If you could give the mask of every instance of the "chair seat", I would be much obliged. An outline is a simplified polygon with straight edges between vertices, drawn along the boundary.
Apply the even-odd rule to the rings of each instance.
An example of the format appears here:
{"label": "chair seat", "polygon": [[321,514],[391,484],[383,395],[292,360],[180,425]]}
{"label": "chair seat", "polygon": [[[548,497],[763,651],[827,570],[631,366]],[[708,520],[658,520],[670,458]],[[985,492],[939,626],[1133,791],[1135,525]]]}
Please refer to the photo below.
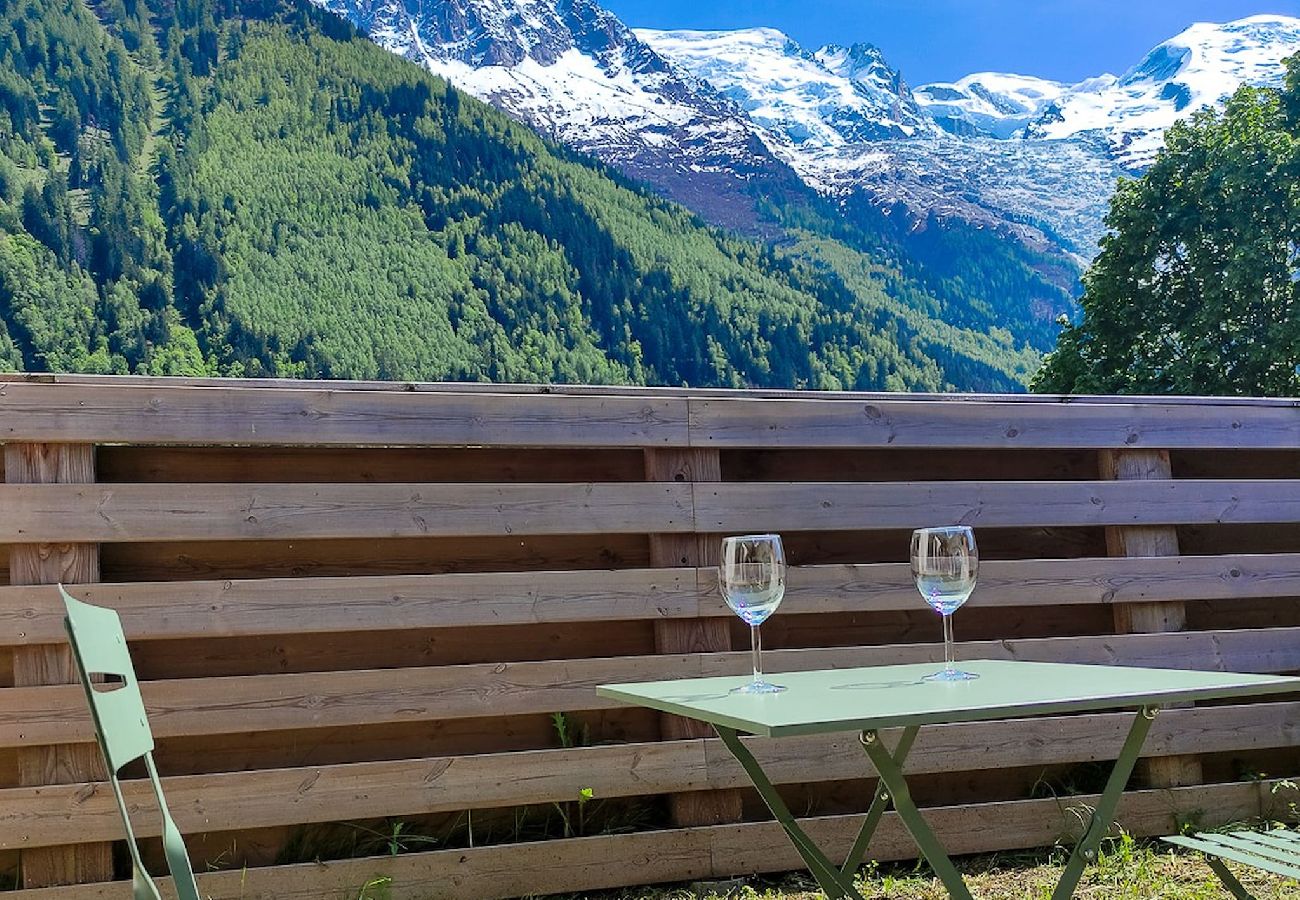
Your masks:
{"label": "chair seat", "polygon": [[1300,880],[1300,832],[1282,829],[1267,831],[1237,831],[1225,833],[1199,833],[1188,836],[1169,836],[1161,838],[1165,842],[1204,853],[1211,867],[1235,897],[1248,898],[1252,897],[1219,860],[1227,860],[1284,877]]}

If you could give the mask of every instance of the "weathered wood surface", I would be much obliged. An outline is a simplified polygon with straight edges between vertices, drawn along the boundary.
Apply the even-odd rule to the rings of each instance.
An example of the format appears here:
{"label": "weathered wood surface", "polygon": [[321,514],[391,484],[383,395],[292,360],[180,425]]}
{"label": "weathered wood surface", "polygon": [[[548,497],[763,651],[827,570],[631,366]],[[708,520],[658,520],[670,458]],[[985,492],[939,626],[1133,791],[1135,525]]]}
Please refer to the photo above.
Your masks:
{"label": "weathered wood surface", "polygon": [[1061,408],[1082,405],[1188,405],[1200,407],[1271,407],[1300,409],[1300,398],[1171,395],[1095,395],[951,393],[919,393],[868,391],[817,391],[771,388],[701,388],[695,387],[469,382],[382,381],[278,378],[271,377],[234,379],[219,377],[107,375],[71,373],[0,373],[0,383],[43,384],[47,385],[156,388],[161,386],[267,390],[298,389],[410,393],[470,393],[515,395],[632,396],[732,399],[846,400],[853,402],[871,400],[954,403],[965,402],[993,402],[1011,404],[1045,404]]}
{"label": "weathered wood surface", "polygon": [[[595,695],[594,688],[603,683],[748,673],[748,652],[734,652],[309,673],[160,680],[141,684],[154,733],[159,737],[325,727],[606,709],[619,705]],[[1300,627],[1252,630],[987,641],[958,643],[962,658],[1014,659],[1270,673],[1300,670]],[[76,743],[94,737],[79,688],[70,686],[7,688],[0,706],[0,746]],[[883,646],[770,651],[766,657],[774,672],[940,660],[940,644],[900,644]]]}
{"label": "weathered wood surface", "polygon": [[0,487],[0,504],[8,513],[0,522],[0,542],[234,540],[431,537],[444,536],[672,532],[692,529],[689,484],[275,484],[259,485],[207,483],[165,486],[146,484],[83,485],[9,485]]}
{"label": "weathered wood surface", "polygon": [[819,399],[782,400],[704,397],[690,401],[689,426],[693,445],[715,447],[929,447],[978,449],[1026,447],[1119,449],[1130,448],[1232,448],[1293,447],[1300,443],[1300,418],[1294,405],[1222,405],[1171,403],[1164,400],[1133,403],[1113,397],[1107,402],[1073,404],[1067,413],[1060,405],[1046,402],[984,402],[977,400],[919,403],[909,398],[870,398],[858,403]]}
{"label": "weathered wood surface", "polygon": [[[801,863],[782,830],[773,821],[408,854],[202,874],[199,888],[214,900],[318,900],[322,897],[355,896],[364,885],[378,879],[394,900],[426,900],[430,895],[451,900],[501,900],[512,897],[798,869]],[[925,815],[940,839],[953,855],[1037,846],[1060,837],[1078,836],[1078,824],[1098,798],[1085,795],[1071,798],[985,803],[927,809]],[[1176,831],[1176,809],[1204,809],[1206,827],[1277,813],[1280,800],[1271,793],[1275,781],[1131,792],[1122,798],[1116,815],[1126,832],[1139,837]],[[807,822],[808,834],[834,857],[846,852],[859,826],[859,815],[821,817]],[[893,812],[886,814],[871,845],[871,857],[884,861],[915,858],[915,846]],[[123,900],[122,883],[17,892],[12,900]]]}
{"label": "weathered wood surface", "polygon": [[[730,614],[719,594],[714,567],[669,567],[659,569],[499,572],[428,575],[275,578],[90,584],[75,589],[81,599],[118,610],[133,641],[573,622],[707,618],[724,620]],[[1153,558],[1100,558],[982,561],[978,589],[964,608],[1036,607],[1174,600],[1300,598],[1300,554],[1237,554],[1220,556]],[[791,566],[781,616],[918,609],[919,600],[907,563]],[[45,586],[0,586],[0,647],[61,641],[63,610],[55,592]]]}
{"label": "weathered wood surface", "polygon": [[0,485],[0,503],[8,512],[0,523],[0,543],[53,542],[312,539],[535,534],[713,532],[767,530],[909,529],[939,520],[988,527],[1279,523],[1300,521],[1300,480],[1200,480],[1157,482],[935,482],[921,483],[697,484],[361,484],[17,485]]}
{"label": "weathered wood surface", "polygon": [[913,529],[938,521],[984,527],[1145,525],[1300,521],[1300,481],[1268,480],[1201,480],[1157,482],[1024,482],[818,483],[726,483],[714,486],[696,485],[694,495],[696,530],[722,532],[780,530]]}
{"label": "weathered wood surface", "polygon": [[[723,609],[715,617],[663,618],[654,621],[655,652],[668,654],[725,652],[733,648],[728,610]],[[721,481],[720,455],[714,450],[674,449],[645,450],[645,476],[647,481],[695,484]],[[669,797],[670,816],[674,825],[686,827],[741,821],[743,810],[742,796],[734,791],[674,793]],[[650,563],[659,566],[716,566],[719,558],[719,540],[716,536],[694,531],[682,534],[663,533],[650,535]],[[665,715],[660,718],[662,735],[666,740],[709,737],[713,728],[704,723],[678,716]]]}
{"label": "weathered wood surface", "polygon": [[[194,833],[551,803],[569,802],[585,787],[602,799],[693,791],[705,796],[750,785],[742,769],[721,743],[713,739],[361,763],[167,778],[164,789],[182,832]],[[922,730],[908,762],[908,773],[918,776],[969,767],[992,769],[1112,760],[1133,719],[1129,712],[928,727]],[[1300,702],[1275,703],[1168,710],[1159,717],[1145,747],[1153,758],[1191,752],[1213,753],[1269,749],[1293,744],[1300,731]],[[81,841],[117,839],[121,823],[106,785],[0,789],[0,849],[44,846],[65,841],[72,827]],[[747,741],[775,784],[838,781],[875,777],[853,734]],[[128,805],[139,814],[137,833],[156,837],[160,824],[151,813],[152,793],[146,782],[126,782]]]}
{"label": "weathered wood surface", "polygon": [[[692,617],[700,613],[696,568],[669,568],[542,572],[494,572],[455,574],[84,584],[73,591],[81,600],[117,610],[132,641],[212,637],[237,637],[578,622]],[[63,611],[56,592],[46,587],[0,587],[0,645],[53,642],[61,639]]]}
{"label": "weathered wood surface", "polygon": [[76,441],[100,443],[285,444],[317,445],[822,447],[851,446],[995,448],[1028,447],[1101,449],[1291,447],[1300,443],[1300,422],[1295,401],[1234,402],[1226,399],[1005,397],[844,394],[828,398],[795,392],[745,395],[732,392],[464,385],[386,385],[273,382],[261,388],[206,380],[59,380],[0,381],[0,437],[10,441]]}
{"label": "weathered wood surface", "polygon": [[[766,662],[773,671],[931,660],[939,656],[905,562],[907,529],[952,520],[976,525],[985,555],[962,656],[1281,672],[1300,670],[1300,469],[1300,405],[1295,400],[950,396],[626,388],[0,376],[0,439],[99,442],[99,485],[0,487],[0,542],[47,545],[43,559],[14,558],[15,583],[58,563],[48,547],[101,541],[102,579],[76,592],[122,612],[168,772],[168,789],[182,827],[208,849],[232,841],[269,860],[297,824],[570,802],[587,785],[601,798],[720,796],[747,783],[717,742],[693,737],[660,743],[655,714],[602,702],[591,689],[603,681],[747,672],[740,630],[719,597],[711,557],[719,532],[782,531],[795,566]],[[202,877],[218,898],[354,896],[375,873],[394,876],[393,895],[481,898],[799,867],[782,834],[767,822],[264,870]],[[1129,714],[1105,714],[925,729],[908,767],[949,800],[996,800],[934,811],[957,852],[1050,844],[1071,817],[1056,801],[1015,802],[1036,768],[1105,761],[1122,739]],[[56,845],[71,830],[89,846],[118,834],[103,784],[30,785],[18,781],[18,756],[53,745],[92,750],[84,701],[72,685],[9,685],[16,660],[62,642],[55,592],[16,583],[0,588],[0,847]],[[1227,778],[1229,761],[1294,763],[1300,701],[1168,710],[1145,748],[1157,762],[1200,752],[1213,778]],[[858,802],[852,780],[870,771],[850,739],[839,737],[755,743],[756,751],[795,799]],[[1167,832],[1177,809],[1243,819],[1277,800],[1256,785],[1214,785],[1129,795],[1135,833]],[[1112,610],[1183,602],[1192,632],[1112,635]],[[1112,483],[1096,452],[1117,460],[1173,453],[1157,481]],[[612,743],[557,751],[549,712],[564,712]],[[1185,556],[1153,557],[1137,538],[1177,527]],[[916,854],[889,818],[875,853]],[[122,895],[121,885],[60,889],[59,900]],[[813,831],[847,842],[849,817],[814,822]],[[145,831],[158,827],[138,784],[130,786]]]}
{"label": "weathered wood surface", "polygon": [[[1186,602],[1180,598],[1166,601],[1148,601],[1116,604],[1113,608],[1115,628],[1118,633],[1158,633],[1183,631],[1187,625]],[[1169,451],[1155,450],[1101,451],[1099,465],[1101,478],[1128,483],[1154,481],[1168,482],[1173,476]],[[1107,527],[1106,534],[1108,553],[1116,557],[1175,557],[1179,555],[1177,528],[1165,525]],[[1201,783],[1202,767],[1198,757],[1190,755],[1141,760],[1138,770],[1140,781],[1151,787],[1185,786]]]}
{"label": "weathered wood surface", "polygon": [[686,401],[669,397],[580,396],[345,390],[333,386],[308,389],[298,386],[261,390],[232,386],[185,386],[162,381],[121,387],[113,384],[54,384],[34,382],[0,382],[0,439],[7,441],[46,441],[108,443],[394,446],[404,445],[557,447],[686,446]]}
{"label": "weathered wood surface", "polygon": [[[48,585],[43,590],[57,595],[51,584],[88,582],[99,580],[99,548],[95,543],[23,542],[9,547],[9,571],[11,583]],[[9,484],[84,484],[95,482],[94,446],[86,444],[45,444],[7,443],[4,448],[5,481]],[[73,884],[112,877],[111,844],[63,844],[23,850],[20,860],[22,884],[26,887]],[[106,770],[97,745],[82,743],[50,746],[15,745],[19,785],[45,785],[75,783],[106,778]],[[77,685],[79,680],[69,646],[62,639],[56,643],[18,647],[12,653],[12,681],[15,687],[50,685]]]}

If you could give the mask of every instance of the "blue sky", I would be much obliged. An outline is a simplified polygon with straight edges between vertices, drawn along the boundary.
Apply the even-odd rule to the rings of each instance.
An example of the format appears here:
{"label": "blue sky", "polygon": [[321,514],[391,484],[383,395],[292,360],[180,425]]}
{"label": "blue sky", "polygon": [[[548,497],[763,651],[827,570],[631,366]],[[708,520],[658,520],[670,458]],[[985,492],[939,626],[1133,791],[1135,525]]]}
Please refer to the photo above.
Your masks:
{"label": "blue sky", "polygon": [[1300,17],[1300,0],[604,0],[604,5],[633,27],[720,29],[765,26],[778,28],[808,47],[862,41],[876,44],[913,85],[939,80],[951,80],[974,71],[1011,71],[1071,82],[1107,71],[1117,74],[1139,61],[1147,50],[1196,21],[1226,21],[1263,12]]}

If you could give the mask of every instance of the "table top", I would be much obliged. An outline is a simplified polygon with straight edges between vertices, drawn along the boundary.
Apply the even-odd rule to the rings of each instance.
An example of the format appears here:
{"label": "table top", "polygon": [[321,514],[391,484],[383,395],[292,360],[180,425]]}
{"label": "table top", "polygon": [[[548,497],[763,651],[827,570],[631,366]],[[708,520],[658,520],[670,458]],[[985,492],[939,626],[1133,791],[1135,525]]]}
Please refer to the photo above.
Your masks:
{"label": "table top", "polygon": [[597,695],[759,735],[774,736],[865,730],[911,725],[965,722],[1034,715],[1123,708],[1300,691],[1300,678],[1202,671],[998,660],[959,661],[958,668],[980,675],[978,679],[959,682],[926,682],[922,678],[942,668],[941,664],[929,663],[766,674],[765,679],[788,688],[777,694],[731,694],[731,689],[750,681],[750,676],[729,676],[598,686]]}

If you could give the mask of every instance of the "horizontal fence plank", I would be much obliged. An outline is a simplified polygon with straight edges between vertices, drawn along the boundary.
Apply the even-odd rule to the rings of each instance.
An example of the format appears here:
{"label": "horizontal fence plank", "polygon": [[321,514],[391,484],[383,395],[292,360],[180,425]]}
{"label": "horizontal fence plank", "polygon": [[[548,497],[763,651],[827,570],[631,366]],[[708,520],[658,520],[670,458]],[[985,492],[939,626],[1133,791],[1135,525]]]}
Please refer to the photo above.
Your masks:
{"label": "horizontal fence plank", "polygon": [[[1201,600],[1300,597],[1300,554],[1236,554],[1232,555],[1149,558],[1088,557],[1065,559],[981,560],[977,588],[964,608],[1026,606],[1030,607],[1165,600]],[[918,596],[909,563],[879,563],[851,565],[821,565],[790,568],[781,614],[909,610],[916,607]],[[700,569],[701,614],[724,613],[715,569]]]}
{"label": "horizontal fence plank", "polygon": [[13,441],[79,441],[104,443],[452,446],[617,446],[984,448],[1241,448],[1293,447],[1300,442],[1300,409],[1296,400],[1257,398],[1079,397],[1019,395],[940,395],[573,386],[192,379],[76,379],[62,377],[0,379],[0,438]]}
{"label": "horizontal fence plank", "polygon": [[721,388],[550,383],[439,382],[273,378],[241,378],[174,376],[100,375],[74,373],[0,373],[0,382],[93,386],[155,388],[160,386],[258,389],[263,390],[304,389],[439,393],[480,393],[517,395],[556,394],[574,396],[682,397],[859,401],[876,400],[919,402],[991,402],[1069,406],[1091,404],[1118,405],[1174,405],[1300,408],[1300,398],[1175,395],[995,394],[974,392],[950,393],[916,393],[885,391],[819,391],[777,388]]}
{"label": "horizontal fence plank", "polygon": [[963,448],[1063,448],[1119,449],[1246,448],[1294,447],[1300,443],[1300,412],[1293,404],[1232,406],[1151,401],[1134,404],[1121,397],[1094,403],[1014,403],[977,400],[919,403],[912,398],[868,398],[856,403],[835,399],[765,399],[698,397],[690,401],[690,430],[692,445],[720,448],[759,447],[816,448],[820,447]]}
{"label": "horizontal fence plank", "polygon": [[[746,653],[718,653],[270,675],[161,680],[141,684],[154,734],[160,738],[267,730],[291,730],[323,727],[608,709],[619,704],[594,695],[598,684],[744,673],[749,660]],[[1266,673],[1300,670],[1300,628],[1288,628],[985,641],[958,644],[958,651],[964,659],[1013,659]],[[0,688],[0,747],[88,742],[94,739],[84,699],[76,686]],[[886,646],[774,651],[764,655],[773,672],[917,662],[940,659],[941,647],[933,644],[903,644]]]}
{"label": "horizontal fence plank", "polygon": [[[392,900],[488,900],[801,869],[801,862],[777,823],[763,822],[676,830],[577,838],[206,873],[199,875],[199,889],[213,900],[318,900],[322,897],[358,897],[366,884],[381,885]],[[1043,846],[1063,837],[1075,837],[1098,797],[1086,795],[1071,798],[1011,801],[928,808],[924,815],[946,848],[955,855]],[[1132,792],[1121,798],[1117,814],[1118,825],[1138,838],[1176,831],[1179,812],[1204,811],[1199,823],[1206,827],[1277,814],[1287,797],[1271,793],[1281,782],[1265,781]],[[115,882],[13,892],[13,900],[124,900],[130,883]],[[844,815],[805,820],[806,831],[833,857],[845,854],[860,824],[860,816]],[[917,858],[915,845],[893,812],[885,814],[871,845],[869,857],[883,861]],[[158,879],[167,890],[171,881]]]}
{"label": "horizontal fence plank", "polygon": [[1088,482],[732,483],[694,485],[696,530],[704,532],[906,529],[946,522],[988,527],[1211,524],[1300,522],[1300,481],[1264,480],[1137,481],[1133,482]]}
{"label": "horizontal fence plank", "polygon": [[164,381],[123,385],[0,381],[0,441],[117,443],[393,446],[541,446],[562,447],[683,446],[688,442],[686,402],[676,397],[582,395],[341,390],[329,383],[308,390],[298,385],[259,390],[241,387],[239,381],[209,386],[178,385]]}
{"label": "horizontal fence plank", "polygon": [[[319,577],[87,584],[74,589],[80,599],[119,610],[131,641],[210,637],[235,637],[430,628],[731,616],[718,591],[716,568],[683,568],[341,577]],[[978,587],[966,608],[1192,600],[1300,598],[1300,554],[1238,554],[1221,556],[1146,558],[1098,558],[982,561]],[[791,566],[781,615],[912,610],[919,602],[908,563]],[[64,641],[62,602],[50,586],[0,586],[0,647]]]}
{"label": "horizontal fence plank", "polygon": [[692,530],[691,485],[672,483],[557,484],[203,484],[0,485],[0,504],[7,512],[0,520],[0,542],[128,542],[182,540],[248,540],[680,532]]}
{"label": "horizontal fence plank", "polygon": [[[407,629],[632,620],[699,615],[697,571],[693,568],[611,570],[223,580],[79,585],[72,589],[79,599],[118,610],[130,640],[281,635]],[[63,603],[51,586],[0,586],[0,645],[63,641]],[[723,607],[713,613],[731,615]]]}
{"label": "horizontal fence plank", "polygon": [[[747,776],[719,740],[648,743],[174,777],[165,780],[165,795],[182,832],[198,833],[573,801],[584,788],[600,799],[748,787]],[[1114,759],[1132,721],[1130,712],[927,727],[921,731],[906,766],[910,775],[950,772],[969,765],[984,770],[1098,761]],[[0,789],[0,850],[62,844],[73,834],[79,843],[120,838],[121,822],[106,784]],[[1292,745],[1300,729],[1300,701],[1166,710],[1157,720],[1145,746],[1147,756],[1256,750]],[[855,735],[747,740],[773,783],[807,783],[875,777]],[[160,830],[150,786],[144,781],[124,782],[124,792],[139,836],[156,836]],[[898,734],[890,731],[884,738],[892,745]]]}
{"label": "horizontal fence plank", "polygon": [[993,527],[1300,522],[1300,481],[1264,480],[1134,481],[1130,482],[719,483],[477,484],[224,484],[0,485],[0,501],[7,513],[0,522],[0,542],[91,542],[348,538],[765,530],[799,531],[910,528],[942,521]]}

